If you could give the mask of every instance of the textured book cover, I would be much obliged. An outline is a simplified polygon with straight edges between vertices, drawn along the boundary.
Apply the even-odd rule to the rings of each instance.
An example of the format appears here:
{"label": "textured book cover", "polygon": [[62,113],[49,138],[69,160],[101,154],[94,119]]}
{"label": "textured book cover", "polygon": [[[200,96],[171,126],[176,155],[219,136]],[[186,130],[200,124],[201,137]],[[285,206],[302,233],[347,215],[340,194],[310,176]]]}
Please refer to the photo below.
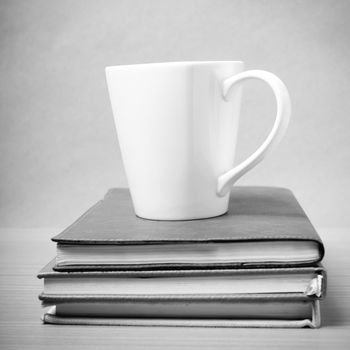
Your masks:
{"label": "textured book cover", "polygon": [[[70,246],[79,246],[83,248],[87,246],[157,246],[157,250],[162,245],[191,244],[249,243],[278,242],[286,248],[289,244],[297,256],[299,249],[294,249],[293,245],[297,242],[301,248],[304,244],[312,242],[314,251],[313,257],[305,260],[300,258],[293,261],[269,261],[269,256],[263,261],[256,262],[244,261],[227,261],[217,266],[244,266],[269,264],[270,266],[287,265],[313,265],[322,259],[324,252],[324,248],[321,240],[313,226],[291,191],[283,188],[265,187],[234,187],[231,194],[229,209],[226,214],[218,217],[201,220],[179,221],[155,221],[142,219],[135,216],[133,209],[130,195],[128,189],[110,189],[102,200],[98,202],[70,226],[52,240],[58,243],[58,247],[63,250]],[[59,262],[55,268],[59,270],[112,269],[121,268],[120,264],[107,263],[102,265],[97,259],[96,263],[86,264]],[[123,264],[124,269],[137,268],[147,268],[172,267],[185,268],[187,264],[173,261],[166,264],[149,263],[147,267],[143,263],[135,264]],[[203,262],[188,264],[190,268],[212,266],[216,264]],[[259,250],[264,254],[264,246]]]}

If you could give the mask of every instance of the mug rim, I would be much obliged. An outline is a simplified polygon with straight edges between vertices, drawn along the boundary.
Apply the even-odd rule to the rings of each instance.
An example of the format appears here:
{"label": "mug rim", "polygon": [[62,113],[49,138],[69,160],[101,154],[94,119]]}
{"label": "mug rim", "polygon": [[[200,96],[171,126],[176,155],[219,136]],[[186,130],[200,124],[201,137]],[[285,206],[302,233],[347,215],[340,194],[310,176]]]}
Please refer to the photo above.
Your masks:
{"label": "mug rim", "polygon": [[226,64],[239,64],[243,66],[244,62],[239,60],[235,61],[225,60],[219,60],[215,61],[180,61],[158,62],[143,63],[137,64],[124,64],[120,65],[106,66],[105,71],[120,68],[134,68],[138,67],[140,68],[145,67],[160,66],[164,65],[174,66],[179,65],[177,66],[194,65],[205,65]]}

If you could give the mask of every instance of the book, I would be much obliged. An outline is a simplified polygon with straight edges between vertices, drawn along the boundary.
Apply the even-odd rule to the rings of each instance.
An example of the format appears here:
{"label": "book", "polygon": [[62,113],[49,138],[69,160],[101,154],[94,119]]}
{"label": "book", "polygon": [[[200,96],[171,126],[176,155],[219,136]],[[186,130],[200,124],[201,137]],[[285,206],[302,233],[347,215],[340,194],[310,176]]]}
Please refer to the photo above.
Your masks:
{"label": "book", "polygon": [[223,216],[201,220],[179,221],[155,221],[142,219],[135,216],[130,195],[127,189],[110,189],[102,200],[97,203],[66,229],[52,239],[57,245],[57,253],[55,269],[59,271],[90,270],[129,270],[171,268],[193,269],[200,268],[226,268],[268,266],[299,266],[312,265],[320,261],[324,254],[323,243],[303,210],[290,190],[282,188],[262,187],[241,187],[235,186],[232,190],[228,212]]}
{"label": "book", "polygon": [[[216,318],[212,314],[210,318],[204,317],[193,318],[189,317],[184,318],[178,317],[163,317],[159,315],[155,317],[112,317],[107,314],[102,316],[91,316],[86,312],[81,315],[69,312],[67,313],[61,310],[70,310],[76,306],[69,305],[64,309],[60,309],[55,306],[50,307],[48,311],[44,313],[42,319],[44,323],[51,324],[76,325],[124,326],[139,326],[196,327],[238,327],[243,328],[247,327],[260,328],[319,328],[321,323],[320,308],[319,300],[311,300],[313,301],[300,303],[282,301],[284,302],[250,303],[246,303],[238,302],[232,305],[224,304],[224,308],[235,310],[239,307],[240,312],[233,312],[228,318]],[[113,308],[115,304],[105,304],[105,309]],[[182,302],[180,312],[183,312],[187,305]],[[254,315],[251,315],[248,310],[254,310]],[[85,305],[83,303],[79,309],[84,309]],[[198,307],[203,309],[203,304]],[[214,304],[214,309],[218,306]],[[185,317],[186,313],[181,317]]]}
{"label": "book", "polygon": [[214,295],[225,295],[229,298],[234,295],[258,294],[281,294],[285,293],[298,295],[300,299],[314,297],[320,298],[323,294],[325,289],[326,275],[322,266],[293,268],[267,268],[245,269],[229,269],[215,270],[211,269],[191,270],[185,270],[119,271],[94,271],[58,272],[53,270],[54,260],[53,260],[39,272],[38,278],[44,279],[44,291],[39,298],[48,300],[52,296],[77,295],[106,295],[118,297],[125,301],[129,296],[132,300],[136,297],[142,298],[156,296],[188,296],[193,299],[197,296],[210,298]]}

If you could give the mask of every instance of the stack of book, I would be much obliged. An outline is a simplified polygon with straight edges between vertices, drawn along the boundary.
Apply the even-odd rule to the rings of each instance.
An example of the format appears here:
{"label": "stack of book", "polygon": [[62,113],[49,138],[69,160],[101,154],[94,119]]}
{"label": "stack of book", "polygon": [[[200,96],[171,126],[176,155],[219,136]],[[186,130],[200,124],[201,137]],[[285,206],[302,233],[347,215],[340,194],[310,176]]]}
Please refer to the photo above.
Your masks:
{"label": "stack of book", "polygon": [[319,300],[325,295],[326,281],[325,269],[319,264],[325,254],[322,241],[292,193],[288,189],[265,187],[233,187],[228,214],[219,217],[201,220],[181,221],[154,221],[141,219],[135,216],[128,189],[110,189],[102,201],[96,204],[65,230],[52,239],[57,243],[57,257],[41,270],[38,277],[44,279],[44,289],[39,297],[44,307],[49,307],[43,317],[44,323],[63,324],[205,326],[238,327],[310,327],[315,328],[320,326],[320,309]]}

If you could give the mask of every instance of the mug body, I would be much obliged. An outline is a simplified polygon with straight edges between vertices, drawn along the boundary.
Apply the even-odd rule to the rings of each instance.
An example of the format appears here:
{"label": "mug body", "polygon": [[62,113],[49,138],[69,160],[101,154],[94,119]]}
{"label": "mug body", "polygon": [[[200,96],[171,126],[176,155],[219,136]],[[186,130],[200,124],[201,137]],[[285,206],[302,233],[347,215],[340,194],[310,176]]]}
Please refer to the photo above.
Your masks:
{"label": "mug body", "polygon": [[229,103],[223,99],[221,83],[225,78],[243,72],[243,63],[238,61],[219,61],[217,62],[195,62],[161,63],[106,67],[106,74],[109,93],[124,166],[136,215],[143,218],[157,220],[184,220],[206,218],[224,214],[228,210],[229,193],[221,197],[217,193],[217,181],[219,176],[233,167],[236,144],[241,94],[241,87],[235,87]]}

